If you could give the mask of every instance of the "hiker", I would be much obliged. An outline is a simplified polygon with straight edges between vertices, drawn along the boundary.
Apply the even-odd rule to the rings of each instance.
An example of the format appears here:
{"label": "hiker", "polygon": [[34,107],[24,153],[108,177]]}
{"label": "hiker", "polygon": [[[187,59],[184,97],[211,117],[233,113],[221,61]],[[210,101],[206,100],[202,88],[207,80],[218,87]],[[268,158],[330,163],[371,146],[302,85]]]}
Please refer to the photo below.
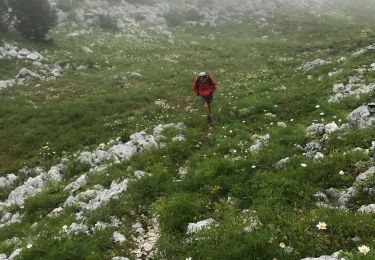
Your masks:
{"label": "hiker", "polygon": [[211,104],[213,100],[213,93],[215,92],[217,84],[215,80],[208,74],[205,72],[200,72],[195,78],[193,82],[193,89],[195,94],[202,97],[204,104],[204,108],[207,118],[208,122],[210,123],[212,122],[211,113]]}

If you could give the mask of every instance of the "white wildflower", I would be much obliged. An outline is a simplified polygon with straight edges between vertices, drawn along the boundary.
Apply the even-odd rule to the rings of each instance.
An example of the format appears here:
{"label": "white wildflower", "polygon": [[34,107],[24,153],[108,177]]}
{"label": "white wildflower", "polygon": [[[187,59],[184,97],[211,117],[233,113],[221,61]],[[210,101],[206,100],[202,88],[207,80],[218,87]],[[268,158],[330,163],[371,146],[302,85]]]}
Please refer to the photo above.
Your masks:
{"label": "white wildflower", "polygon": [[368,253],[369,253],[370,249],[370,248],[365,245],[360,246],[358,248],[359,252],[365,255]]}
{"label": "white wildflower", "polygon": [[320,222],[315,226],[320,230],[326,230],[327,228],[327,224],[324,222]]}

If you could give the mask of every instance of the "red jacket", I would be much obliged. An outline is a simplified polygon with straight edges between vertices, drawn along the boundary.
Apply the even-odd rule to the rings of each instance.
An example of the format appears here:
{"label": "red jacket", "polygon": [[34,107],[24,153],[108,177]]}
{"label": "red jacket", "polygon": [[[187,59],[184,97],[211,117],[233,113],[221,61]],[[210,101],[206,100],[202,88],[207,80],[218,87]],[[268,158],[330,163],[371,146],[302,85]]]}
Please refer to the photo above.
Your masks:
{"label": "red jacket", "polygon": [[206,97],[215,92],[217,84],[215,80],[210,76],[208,74],[208,80],[207,80],[203,83],[198,81],[198,76],[196,76],[194,80],[192,85],[193,87],[194,93],[197,94],[199,93],[200,96]]}

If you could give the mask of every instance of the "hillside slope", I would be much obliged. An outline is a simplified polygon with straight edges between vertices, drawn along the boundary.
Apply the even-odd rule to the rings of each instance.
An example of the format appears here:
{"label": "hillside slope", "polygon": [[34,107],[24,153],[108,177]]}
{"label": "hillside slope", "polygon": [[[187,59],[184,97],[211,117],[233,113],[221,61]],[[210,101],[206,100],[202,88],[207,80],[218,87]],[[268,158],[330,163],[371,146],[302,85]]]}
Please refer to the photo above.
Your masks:
{"label": "hillside slope", "polygon": [[[110,33],[97,30],[83,34],[70,34],[60,30],[51,33],[55,43],[48,45],[34,45],[30,43],[7,41],[0,50],[0,173],[0,231],[0,258],[42,259],[227,259],[299,259],[331,255],[328,259],[375,259],[374,188],[375,117],[373,104],[375,83],[375,32],[373,26],[351,20],[307,13],[276,13],[266,21],[256,25],[251,18],[243,18],[241,23],[226,23],[215,27],[199,26],[185,26],[172,29],[173,39],[145,29],[148,34],[131,37],[126,33],[118,32]],[[215,95],[213,125],[208,125],[202,113],[200,99],[192,95],[191,82],[195,73],[207,69],[218,81],[219,90]]]}

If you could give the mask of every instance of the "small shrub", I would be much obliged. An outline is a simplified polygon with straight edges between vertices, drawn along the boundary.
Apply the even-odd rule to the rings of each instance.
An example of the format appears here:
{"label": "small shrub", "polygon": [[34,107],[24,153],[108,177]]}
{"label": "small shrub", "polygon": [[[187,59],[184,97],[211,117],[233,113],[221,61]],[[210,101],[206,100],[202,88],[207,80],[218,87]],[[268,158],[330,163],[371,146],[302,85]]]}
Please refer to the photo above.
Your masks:
{"label": "small shrub", "polygon": [[69,12],[73,10],[74,6],[73,5],[73,1],[71,0],[58,0],[56,3],[56,8],[61,10],[65,12]]}
{"label": "small shrub", "polygon": [[51,29],[56,25],[57,19],[56,10],[52,8],[47,0],[10,0],[9,4],[12,9],[12,15],[16,18],[15,27],[18,32],[25,38],[29,40],[36,41],[46,41],[46,35],[50,29]]}
{"label": "small shrub", "polygon": [[9,6],[6,0],[0,0],[0,32],[5,32],[9,29],[8,28],[11,18],[9,11]]}
{"label": "small shrub", "polygon": [[164,17],[167,23],[167,26],[170,27],[176,27],[182,25],[184,20],[184,16],[180,11],[176,10],[171,10],[165,14]]}
{"label": "small shrub", "polygon": [[98,24],[101,29],[109,31],[113,31],[118,30],[118,27],[117,22],[115,18],[109,15],[100,14],[98,18]]}

